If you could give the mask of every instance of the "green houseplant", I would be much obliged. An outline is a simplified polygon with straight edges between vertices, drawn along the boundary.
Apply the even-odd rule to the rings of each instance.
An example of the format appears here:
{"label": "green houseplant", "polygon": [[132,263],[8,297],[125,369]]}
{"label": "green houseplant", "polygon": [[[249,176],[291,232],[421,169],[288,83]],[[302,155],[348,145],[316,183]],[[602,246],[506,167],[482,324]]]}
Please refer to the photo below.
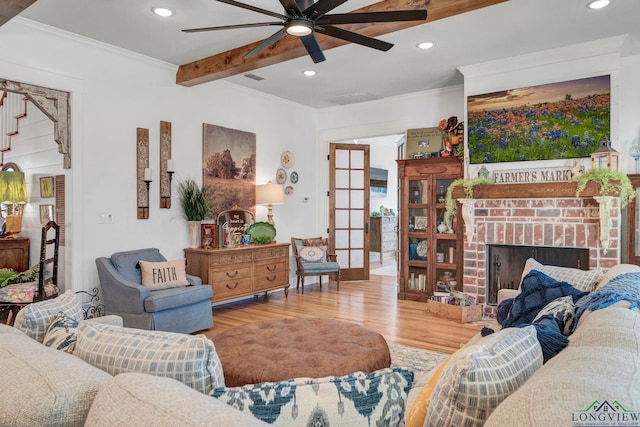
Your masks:
{"label": "green houseplant", "polygon": [[180,204],[189,225],[191,241],[191,248],[197,247],[197,237],[200,226],[200,222],[205,219],[211,209],[211,204],[208,198],[208,187],[205,185],[200,186],[190,177],[178,184],[178,191]]}
{"label": "green houseplant", "polygon": [[461,178],[456,180],[451,183],[446,192],[444,221],[447,227],[451,227],[452,216],[456,208],[456,200],[453,198],[452,193],[455,187],[459,186],[463,186],[467,198],[473,198],[473,187],[476,185],[492,184],[493,183],[489,178],[480,177],[471,179],[467,178],[468,179]]}

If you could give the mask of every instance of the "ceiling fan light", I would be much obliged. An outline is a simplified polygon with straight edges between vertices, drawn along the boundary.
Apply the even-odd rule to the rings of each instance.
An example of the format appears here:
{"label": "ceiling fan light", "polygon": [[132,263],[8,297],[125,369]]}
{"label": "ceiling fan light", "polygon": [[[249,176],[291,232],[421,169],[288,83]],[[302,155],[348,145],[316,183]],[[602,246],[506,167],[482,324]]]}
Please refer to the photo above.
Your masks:
{"label": "ceiling fan light", "polygon": [[153,13],[159,16],[164,17],[169,17],[175,14],[174,13],[171,9],[160,7],[155,7],[153,8],[152,9]]}
{"label": "ceiling fan light", "polygon": [[312,77],[316,75],[316,71],[312,70],[307,70],[303,71],[303,74],[308,77]]}
{"label": "ceiling fan light", "polygon": [[308,35],[312,33],[312,28],[310,24],[306,21],[302,20],[294,20],[289,23],[286,28],[286,32],[290,35],[300,37]]}
{"label": "ceiling fan light", "polygon": [[593,0],[595,1],[590,1],[587,5],[588,8],[593,9],[600,9],[605,7],[609,5],[610,4],[610,0]]}

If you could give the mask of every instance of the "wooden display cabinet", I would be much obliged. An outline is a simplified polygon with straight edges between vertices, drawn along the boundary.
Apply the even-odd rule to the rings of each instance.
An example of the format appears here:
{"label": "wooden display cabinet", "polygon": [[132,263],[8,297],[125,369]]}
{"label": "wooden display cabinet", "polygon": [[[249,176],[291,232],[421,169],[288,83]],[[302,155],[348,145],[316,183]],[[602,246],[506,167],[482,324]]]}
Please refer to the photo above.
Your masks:
{"label": "wooden display cabinet", "polygon": [[437,281],[447,282],[455,281],[456,289],[462,289],[463,231],[463,222],[457,209],[450,229],[446,229],[443,223],[445,208],[445,197],[447,189],[453,181],[463,176],[462,158],[457,157],[398,160],[398,168],[400,203],[399,228],[399,289],[398,298],[421,301],[428,301],[437,289]]}

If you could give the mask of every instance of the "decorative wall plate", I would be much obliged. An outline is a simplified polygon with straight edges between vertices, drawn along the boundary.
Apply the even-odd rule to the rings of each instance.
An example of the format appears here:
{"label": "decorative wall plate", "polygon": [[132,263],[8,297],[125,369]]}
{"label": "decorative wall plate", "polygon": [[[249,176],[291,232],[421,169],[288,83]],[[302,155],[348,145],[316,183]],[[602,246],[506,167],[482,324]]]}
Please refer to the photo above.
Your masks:
{"label": "decorative wall plate", "polygon": [[293,193],[294,192],[294,188],[292,186],[288,186],[286,187],[285,187],[284,191],[286,195],[289,195]]}
{"label": "decorative wall plate", "polygon": [[279,184],[284,184],[286,181],[287,177],[287,173],[284,168],[279,168],[276,173],[276,182]]}
{"label": "decorative wall plate", "polygon": [[281,165],[286,168],[291,168],[294,164],[295,160],[294,156],[292,152],[287,150],[287,151],[282,152],[281,157]]}
{"label": "decorative wall plate", "polygon": [[257,244],[267,244],[272,242],[276,235],[276,230],[274,226],[266,222],[256,222],[248,227],[245,233],[251,236],[252,241]]}
{"label": "decorative wall plate", "polygon": [[291,183],[296,184],[298,182],[299,178],[298,173],[294,171],[290,173],[290,179]]}

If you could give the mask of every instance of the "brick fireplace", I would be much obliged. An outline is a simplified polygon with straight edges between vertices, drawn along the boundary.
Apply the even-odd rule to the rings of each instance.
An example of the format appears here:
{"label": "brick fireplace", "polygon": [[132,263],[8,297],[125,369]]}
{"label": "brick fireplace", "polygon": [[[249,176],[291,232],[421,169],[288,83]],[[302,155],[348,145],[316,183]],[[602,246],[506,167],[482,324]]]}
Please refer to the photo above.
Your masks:
{"label": "brick fireplace", "polygon": [[[470,232],[469,225],[465,225],[463,290],[477,297],[479,303],[486,304],[488,287],[487,278],[487,255],[488,245],[541,246],[563,248],[583,248],[589,250],[589,269],[599,268],[608,269],[620,261],[620,220],[619,199],[613,197],[610,210],[610,237],[606,252],[602,249],[600,238],[600,205],[594,196],[598,195],[598,188],[587,188],[579,197],[575,197],[576,183],[564,182],[560,183],[516,184],[504,185],[498,184],[474,187],[474,199],[468,201],[461,187],[454,190],[454,197],[467,206],[466,222],[474,224]],[[485,314],[495,315],[495,305],[485,305]]]}

